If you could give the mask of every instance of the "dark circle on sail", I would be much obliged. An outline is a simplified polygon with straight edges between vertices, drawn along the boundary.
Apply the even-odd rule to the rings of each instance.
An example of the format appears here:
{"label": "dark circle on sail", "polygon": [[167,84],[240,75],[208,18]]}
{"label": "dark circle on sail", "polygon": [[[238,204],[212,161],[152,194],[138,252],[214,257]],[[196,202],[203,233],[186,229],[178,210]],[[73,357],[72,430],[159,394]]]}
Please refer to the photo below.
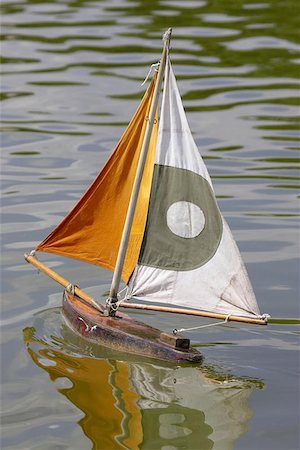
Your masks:
{"label": "dark circle on sail", "polygon": [[[222,218],[212,189],[208,181],[196,173],[189,170],[155,164],[147,221],[139,259],[140,264],[156,268],[181,271],[192,270],[202,266],[212,258],[220,243],[222,235]],[[168,213],[174,204],[183,202],[195,205],[200,209],[204,216],[200,232],[193,237],[183,237],[174,233],[168,224]],[[182,220],[179,214],[178,221]]]}

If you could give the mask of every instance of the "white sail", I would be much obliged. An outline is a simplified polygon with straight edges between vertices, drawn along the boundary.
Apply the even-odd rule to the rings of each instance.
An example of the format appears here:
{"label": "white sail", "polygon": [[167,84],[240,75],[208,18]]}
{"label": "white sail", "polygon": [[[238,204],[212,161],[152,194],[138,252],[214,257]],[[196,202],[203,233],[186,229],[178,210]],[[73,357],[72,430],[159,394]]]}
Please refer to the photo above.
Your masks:
{"label": "white sail", "polygon": [[147,222],[138,264],[129,283],[128,298],[133,297],[140,300],[193,308],[213,312],[243,316],[256,316],[260,315],[254,293],[238,249],[227,224],[221,214],[217,205],[210,177],[194,141],[188,125],[173,71],[168,57],[165,76],[161,116],[159,127],[155,164]]}

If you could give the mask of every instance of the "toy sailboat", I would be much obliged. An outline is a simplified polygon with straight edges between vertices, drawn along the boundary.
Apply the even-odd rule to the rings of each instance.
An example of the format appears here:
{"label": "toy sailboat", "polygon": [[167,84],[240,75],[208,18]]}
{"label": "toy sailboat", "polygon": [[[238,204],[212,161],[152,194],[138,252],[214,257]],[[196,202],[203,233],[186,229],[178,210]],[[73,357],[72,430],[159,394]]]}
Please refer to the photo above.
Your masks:
{"label": "toy sailboat", "polygon": [[[63,303],[63,314],[68,324],[86,338],[114,348],[140,353],[146,356],[179,361],[201,361],[201,354],[191,347],[189,341],[177,333],[168,334],[136,321],[119,312],[120,307],[148,309],[212,317],[225,320],[266,324],[266,315],[261,315],[246,271],[234,239],[217,205],[210,177],[197,148],[189,128],[170,61],[169,48],[171,33],[170,29],[164,34],[164,47],[158,71],[153,78],[137,110],[111,156],[95,180],[73,209],[51,233],[30,255],[25,255],[26,260],[45,272],[66,288]],[[114,272],[109,298],[104,306],[100,305],[77,287],[72,285],[42,263],[34,255],[34,251],[43,251],[77,259],[109,269]],[[120,300],[118,294],[121,278],[128,285],[125,299]],[[160,118],[158,121],[158,99],[163,83],[163,91]]]}

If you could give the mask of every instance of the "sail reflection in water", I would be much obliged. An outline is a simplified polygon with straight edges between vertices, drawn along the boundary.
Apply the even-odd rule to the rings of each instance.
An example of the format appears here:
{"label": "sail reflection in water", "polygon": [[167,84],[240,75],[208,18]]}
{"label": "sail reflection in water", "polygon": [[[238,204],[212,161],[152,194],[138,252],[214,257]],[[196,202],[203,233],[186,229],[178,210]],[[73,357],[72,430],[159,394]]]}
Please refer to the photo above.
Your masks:
{"label": "sail reflection in water", "polygon": [[68,380],[68,385],[57,390],[85,414],[83,418],[78,422],[87,438],[93,443],[92,448],[106,450],[121,449],[148,449],[177,448],[226,450],[234,448],[234,442],[245,433],[252,412],[248,405],[248,400],[255,387],[262,387],[262,383],[254,380],[239,379],[215,373],[211,368],[181,367],[165,363],[149,363],[143,359],[88,344],[62,323],[60,330],[49,331],[49,323],[57,323],[60,309],[53,309],[40,314],[33,327],[24,329],[24,338],[31,358],[40,367],[47,371],[51,380],[56,383],[61,379]]}

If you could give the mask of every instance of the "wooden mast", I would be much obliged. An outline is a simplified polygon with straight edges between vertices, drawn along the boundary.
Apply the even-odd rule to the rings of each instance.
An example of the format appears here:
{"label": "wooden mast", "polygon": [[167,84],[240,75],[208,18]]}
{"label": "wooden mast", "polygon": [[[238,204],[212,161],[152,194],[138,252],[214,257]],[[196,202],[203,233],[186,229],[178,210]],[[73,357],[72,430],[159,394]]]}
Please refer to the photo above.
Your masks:
{"label": "wooden mast", "polygon": [[167,56],[169,48],[172,30],[170,27],[165,33],[163,37],[164,41],[164,45],[159,68],[151,106],[143,143],[132,192],[129,204],[126,218],[119,249],[115,268],[111,285],[109,296],[107,303],[107,314],[114,315],[115,311],[114,305],[118,300],[117,295],[119,288],[127,249],[132,225],[142,178],[144,168],[148,152],[149,145],[155,118],[156,111],[157,107],[166,64]]}

